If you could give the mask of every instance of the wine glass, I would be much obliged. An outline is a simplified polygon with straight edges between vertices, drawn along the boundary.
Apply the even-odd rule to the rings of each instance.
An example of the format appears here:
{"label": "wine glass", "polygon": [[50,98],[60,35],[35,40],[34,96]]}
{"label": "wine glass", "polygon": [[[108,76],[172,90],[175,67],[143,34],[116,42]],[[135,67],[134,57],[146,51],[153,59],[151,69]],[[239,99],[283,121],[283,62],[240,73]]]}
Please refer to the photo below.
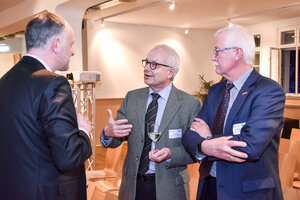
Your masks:
{"label": "wine glass", "polygon": [[153,122],[149,122],[148,124],[147,122],[147,134],[150,139],[154,142],[157,142],[161,135],[161,133],[159,129],[159,124]]}

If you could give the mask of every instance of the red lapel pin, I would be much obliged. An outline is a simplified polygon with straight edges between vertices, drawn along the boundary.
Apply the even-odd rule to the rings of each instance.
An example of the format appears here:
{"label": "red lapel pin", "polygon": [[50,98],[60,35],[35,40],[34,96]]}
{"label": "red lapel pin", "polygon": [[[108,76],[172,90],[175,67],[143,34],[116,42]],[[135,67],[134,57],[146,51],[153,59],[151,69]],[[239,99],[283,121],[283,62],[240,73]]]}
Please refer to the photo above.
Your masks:
{"label": "red lapel pin", "polygon": [[244,92],[244,93],[241,94],[244,95],[248,94],[248,92]]}

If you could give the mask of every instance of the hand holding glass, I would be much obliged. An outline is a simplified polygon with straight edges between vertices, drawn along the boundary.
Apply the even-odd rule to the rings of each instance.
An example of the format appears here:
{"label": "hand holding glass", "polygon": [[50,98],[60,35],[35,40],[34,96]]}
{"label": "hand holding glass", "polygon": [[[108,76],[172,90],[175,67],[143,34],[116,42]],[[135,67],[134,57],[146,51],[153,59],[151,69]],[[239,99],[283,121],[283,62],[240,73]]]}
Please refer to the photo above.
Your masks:
{"label": "hand holding glass", "polygon": [[147,134],[150,139],[154,142],[158,141],[159,137],[160,139],[161,133],[159,129],[159,125],[153,122],[149,122],[151,123],[147,123]]}

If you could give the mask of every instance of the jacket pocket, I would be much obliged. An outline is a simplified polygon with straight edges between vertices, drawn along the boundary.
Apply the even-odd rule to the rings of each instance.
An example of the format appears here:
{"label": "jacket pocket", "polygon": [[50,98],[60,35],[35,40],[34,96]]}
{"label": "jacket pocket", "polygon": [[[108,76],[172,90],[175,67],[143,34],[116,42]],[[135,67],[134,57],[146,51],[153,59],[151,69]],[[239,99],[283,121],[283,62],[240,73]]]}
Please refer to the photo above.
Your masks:
{"label": "jacket pocket", "polygon": [[271,188],[275,188],[275,186],[274,181],[272,177],[268,177],[263,179],[259,179],[248,181],[244,181],[242,185],[242,188],[243,192],[248,192],[263,189]]}

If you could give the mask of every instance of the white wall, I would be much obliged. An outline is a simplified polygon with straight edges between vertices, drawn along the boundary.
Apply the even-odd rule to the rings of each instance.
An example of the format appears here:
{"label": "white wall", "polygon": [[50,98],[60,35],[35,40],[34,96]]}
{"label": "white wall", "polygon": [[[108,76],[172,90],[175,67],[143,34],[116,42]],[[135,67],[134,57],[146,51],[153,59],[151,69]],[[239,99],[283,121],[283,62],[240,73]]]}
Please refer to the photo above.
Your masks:
{"label": "white wall", "polygon": [[182,29],[159,27],[122,24],[110,23],[106,23],[103,29],[100,21],[87,21],[88,63],[88,71],[98,71],[102,73],[102,83],[96,87],[96,98],[115,98],[124,97],[128,91],[145,86],[143,79],[143,68],[140,61],[145,58],[149,50],[158,44],[164,43],[173,47],[177,51],[181,58],[181,66],[180,70],[175,78],[174,84],[179,88],[191,94],[195,91],[199,89],[200,82],[198,76],[200,74],[205,74],[206,80],[219,79],[220,77],[214,73],[214,65],[210,60],[214,43],[214,31],[190,30],[187,36]]}
{"label": "white wall", "polygon": [[0,78],[9,70],[13,67],[14,63],[13,65],[13,53],[0,53]]}
{"label": "white wall", "polygon": [[300,25],[300,17],[296,17],[298,18],[293,18],[281,20],[273,21],[271,22],[258,24],[246,27],[251,31],[251,32],[256,34],[258,33],[262,34],[262,43],[260,61],[260,73],[265,76],[270,77],[270,48],[273,47],[278,48],[279,46],[278,42],[277,41],[279,37],[278,30],[282,28],[291,27]]}

